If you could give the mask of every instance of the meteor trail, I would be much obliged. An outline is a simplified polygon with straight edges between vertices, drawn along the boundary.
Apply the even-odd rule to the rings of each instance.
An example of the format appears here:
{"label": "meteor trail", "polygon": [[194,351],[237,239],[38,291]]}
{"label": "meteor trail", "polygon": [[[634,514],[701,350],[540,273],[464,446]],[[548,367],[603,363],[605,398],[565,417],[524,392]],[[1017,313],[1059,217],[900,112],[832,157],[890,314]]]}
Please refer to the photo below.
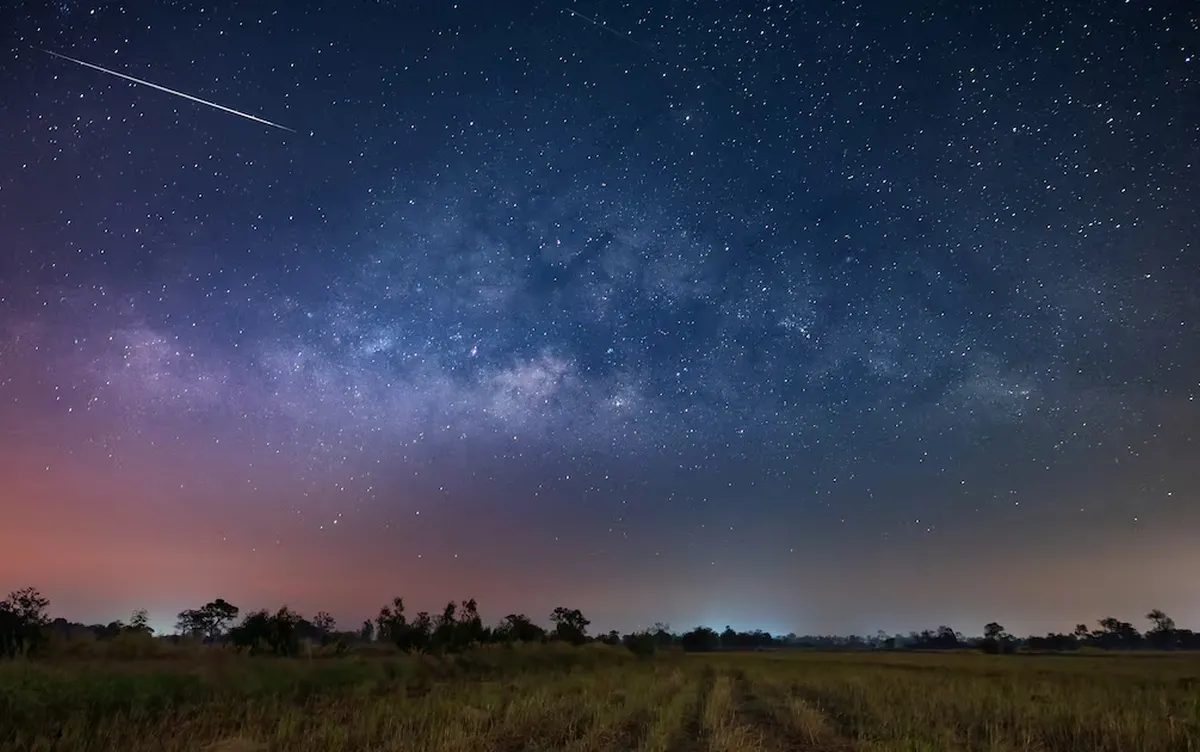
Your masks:
{"label": "meteor trail", "polygon": [[295,130],[250,114],[246,113],[175,90],[77,59],[48,50],[43,49],[42,51],[50,55],[136,83],[140,84],[202,104],[232,114],[272,127],[296,134]]}
{"label": "meteor trail", "polygon": [[613,29],[604,23],[576,11],[570,8],[564,8],[565,12],[583,20],[608,32],[625,40],[633,42],[640,45],[641,44],[629,36],[621,33]]}

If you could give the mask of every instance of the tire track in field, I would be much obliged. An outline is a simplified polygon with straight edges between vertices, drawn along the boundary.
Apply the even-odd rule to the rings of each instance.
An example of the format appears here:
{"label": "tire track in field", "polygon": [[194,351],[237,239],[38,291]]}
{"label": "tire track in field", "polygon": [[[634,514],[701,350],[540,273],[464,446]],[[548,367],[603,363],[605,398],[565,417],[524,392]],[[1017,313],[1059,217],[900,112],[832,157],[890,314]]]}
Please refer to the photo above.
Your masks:
{"label": "tire track in field", "polygon": [[738,669],[733,672],[734,692],[734,714],[738,721],[761,739],[760,749],[784,752],[813,748],[799,746],[789,735],[786,728],[780,723],[767,699],[760,695],[754,683],[747,676],[744,670]]}
{"label": "tire track in field", "polygon": [[[711,741],[703,719],[704,711],[716,679],[715,668],[706,665],[697,675],[691,691],[691,697],[685,700],[683,709],[684,721],[674,731],[665,747],[666,752],[699,752],[709,749]],[[647,747],[647,752],[652,748]]]}
{"label": "tire track in field", "polygon": [[711,688],[705,697],[701,718],[702,731],[706,738],[706,748],[708,752],[756,752],[773,748],[764,745],[764,740],[758,729],[748,723],[739,711],[737,672],[726,673],[720,672],[715,675]]}
{"label": "tire track in field", "polygon": [[[672,709],[674,700],[678,698],[687,699],[686,688],[687,676],[677,671],[672,673],[654,672],[634,678],[608,696],[609,707],[598,713],[599,719],[575,745],[564,748],[562,752],[628,752],[635,749],[655,749],[649,742],[655,736],[654,731],[667,731],[658,727],[668,710]],[[620,700],[615,707],[610,704],[615,700]],[[660,732],[656,737],[661,740],[664,735]],[[674,715],[682,720],[679,712]]]}
{"label": "tire track in field", "polygon": [[829,717],[822,709],[779,681],[764,680],[750,684],[747,694],[762,703],[763,710],[790,740],[791,749],[813,752],[841,752],[855,749],[857,745],[851,735],[844,733],[845,728],[838,728],[835,719]]}
{"label": "tire track in field", "polygon": [[845,706],[833,700],[823,693],[813,688],[796,682],[790,689],[789,694],[817,713],[826,720],[834,734],[843,739],[850,745],[854,746],[854,740],[859,738],[859,732],[852,719],[854,714]]}
{"label": "tire track in field", "polygon": [[661,699],[650,709],[647,723],[641,730],[636,747],[628,747],[626,751],[636,749],[645,752],[668,752],[673,744],[680,743],[691,730],[688,726],[689,719],[695,719],[702,696],[704,677],[700,672],[690,671],[685,667],[676,667],[671,672],[670,679]]}
{"label": "tire track in field", "polygon": [[539,749],[552,749],[561,750],[579,742],[590,729],[595,719],[589,715],[585,706],[586,700],[577,688],[553,685],[515,699],[501,711],[501,716],[488,732],[472,741],[471,748],[493,752],[528,752],[532,741],[536,741]]}

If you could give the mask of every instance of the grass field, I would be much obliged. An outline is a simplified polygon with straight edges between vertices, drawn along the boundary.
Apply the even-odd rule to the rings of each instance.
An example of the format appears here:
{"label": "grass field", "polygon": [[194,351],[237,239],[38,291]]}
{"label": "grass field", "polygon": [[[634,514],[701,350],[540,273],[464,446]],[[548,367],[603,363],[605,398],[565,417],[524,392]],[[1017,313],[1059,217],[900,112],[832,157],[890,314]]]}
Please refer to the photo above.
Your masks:
{"label": "grass field", "polygon": [[792,653],[665,655],[642,661],[620,648],[490,648],[455,658],[357,657],[304,660],[248,658],[221,652],[188,659],[0,664],[0,749],[121,751],[182,750],[426,751],[430,752],[646,750],[655,752],[773,750],[1056,750],[1067,752],[1200,752],[1200,655],[988,656],[973,654],[880,653],[876,654]]}

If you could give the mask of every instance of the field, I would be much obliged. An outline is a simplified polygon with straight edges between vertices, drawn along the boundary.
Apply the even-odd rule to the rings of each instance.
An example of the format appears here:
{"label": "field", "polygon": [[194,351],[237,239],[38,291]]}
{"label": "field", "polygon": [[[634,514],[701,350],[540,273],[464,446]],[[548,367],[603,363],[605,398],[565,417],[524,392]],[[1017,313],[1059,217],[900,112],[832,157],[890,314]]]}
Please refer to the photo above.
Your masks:
{"label": "field", "polygon": [[642,660],[617,647],[488,649],[455,658],[354,657],[283,660],[244,657],[221,652],[190,658],[0,664],[0,749],[145,752],[152,750],[249,750],[478,752],[531,750],[685,752],[740,752],[749,750],[1059,750],[1066,752],[1200,752],[1200,657],[1193,655],[995,656],[961,653],[759,653],[696,655],[669,654]]}

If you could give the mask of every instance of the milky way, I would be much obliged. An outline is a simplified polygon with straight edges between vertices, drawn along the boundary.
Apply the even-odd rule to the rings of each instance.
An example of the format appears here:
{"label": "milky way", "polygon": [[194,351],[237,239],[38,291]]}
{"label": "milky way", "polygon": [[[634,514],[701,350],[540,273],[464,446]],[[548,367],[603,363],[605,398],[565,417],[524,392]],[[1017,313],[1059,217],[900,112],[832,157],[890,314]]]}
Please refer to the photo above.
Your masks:
{"label": "milky way", "polygon": [[[1200,121],[1196,13],[1181,5],[1144,3],[1020,4],[984,10],[925,4],[678,4],[410,3],[164,5],[134,9],[80,0],[42,9],[5,8],[0,117],[0,470],[5,478],[0,585],[37,584],[76,618],[113,618],[143,605],[161,617],[220,595],[245,606],[288,604],[354,622],[397,594],[431,610],[449,598],[477,597],[486,617],[578,606],[604,629],[664,621],[807,632],[921,628],[947,622],[969,633],[995,618],[1012,629],[1062,629],[1111,614],[1133,621],[1155,606],[1197,623],[1198,454]],[[48,59],[42,47],[295,126],[288,135]]]}

